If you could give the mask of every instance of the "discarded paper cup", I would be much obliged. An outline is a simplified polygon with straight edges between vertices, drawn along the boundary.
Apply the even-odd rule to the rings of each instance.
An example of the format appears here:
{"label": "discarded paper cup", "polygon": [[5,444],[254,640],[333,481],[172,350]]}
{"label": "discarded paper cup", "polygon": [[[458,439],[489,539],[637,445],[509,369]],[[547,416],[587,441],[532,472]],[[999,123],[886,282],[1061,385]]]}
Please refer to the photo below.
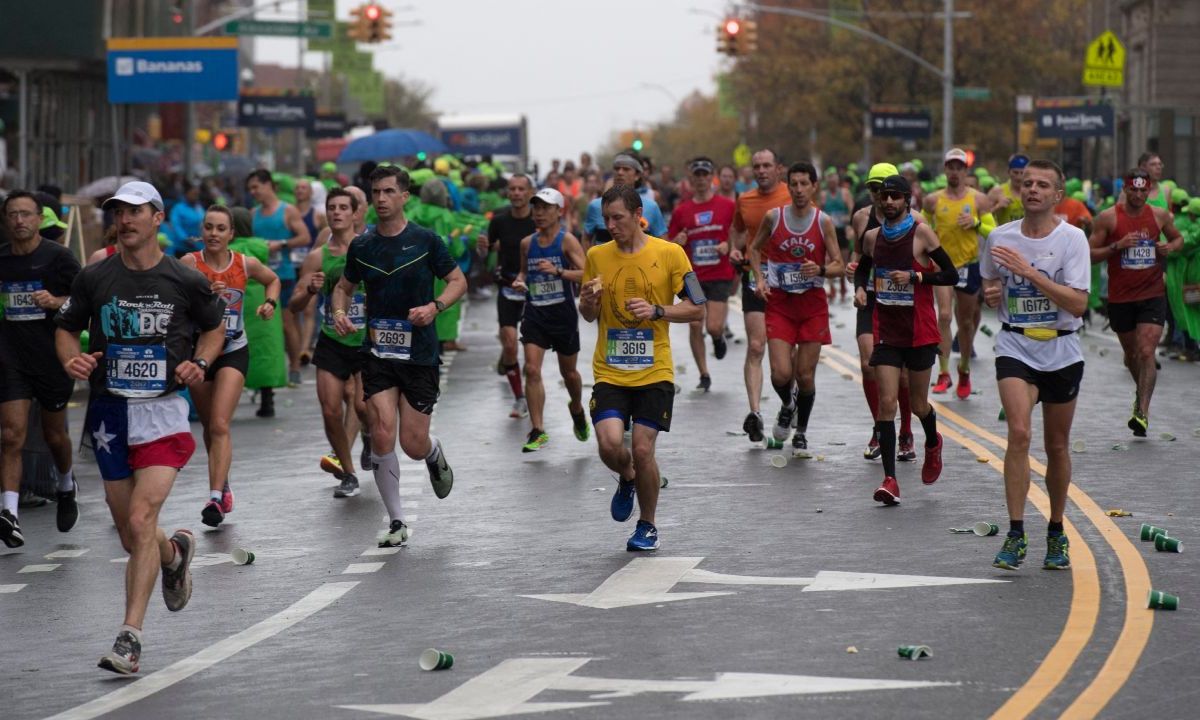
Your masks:
{"label": "discarded paper cup", "polygon": [[428,648],[422,652],[419,659],[419,665],[423,671],[431,671],[448,669],[452,667],[454,660],[453,656],[449,653],[432,648]]}
{"label": "discarded paper cup", "polygon": [[1001,408],[999,412],[997,420],[1000,421],[1006,421],[1006,414],[1003,408]]}
{"label": "discarded paper cup", "polygon": [[1176,437],[1170,433],[1164,432],[1159,435],[1160,440],[1168,442],[1172,442],[1176,440]]}
{"label": "discarded paper cup", "polygon": [[1166,592],[1157,590],[1150,590],[1148,597],[1148,608],[1152,609],[1173,610],[1177,610],[1179,605],[1179,597]]}
{"label": "discarded paper cup", "polygon": [[1154,545],[1157,551],[1162,551],[1180,553],[1183,551],[1183,546],[1180,540],[1177,538],[1170,537],[1165,534],[1160,534],[1154,537]]}
{"label": "discarded paper cup", "polygon": [[983,521],[974,523],[972,530],[977,536],[984,537],[993,536],[999,533],[999,526],[996,524]]}
{"label": "discarded paper cup", "polygon": [[782,449],[783,445],[783,441],[776,440],[773,438],[768,438],[767,443],[767,449],[774,450]]}
{"label": "discarded paper cup", "polygon": [[1086,449],[1086,445],[1085,441],[1081,440],[1074,440],[1071,445],[1071,450],[1076,453],[1083,453]]}
{"label": "discarded paper cup", "polygon": [[1140,527],[1140,539],[1143,541],[1153,541],[1156,536],[1161,534],[1166,536],[1167,532],[1165,529],[1144,523]]}
{"label": "discarded paper cup", "polygon": [[251,551],[240,548],[232,550],[231,555],[233,562],[237,565],[246,565],[253,564],[256,555]]}
{"label": "discarded paper cup", "polygon": [[932,651],[928,646],[922,645],[903,645],[898,648],[898,653],[900,657],[912,660],[917,660],[928,657],[932,657]]}
{"label": "discarded paper cup", "polygon": [[772,456],[770,461],[772,466],[776,468],[784,468],[789,463],[785,455],[777,454]]}

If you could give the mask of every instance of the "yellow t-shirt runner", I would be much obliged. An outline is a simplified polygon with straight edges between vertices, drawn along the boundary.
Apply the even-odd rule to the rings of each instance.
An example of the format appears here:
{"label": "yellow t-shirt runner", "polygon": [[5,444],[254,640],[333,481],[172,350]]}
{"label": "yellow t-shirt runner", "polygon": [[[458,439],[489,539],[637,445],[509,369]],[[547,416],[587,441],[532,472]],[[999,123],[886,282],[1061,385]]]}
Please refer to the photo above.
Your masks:
{"label": "yellow t-shirt runner", "polygon": [[684,290],[684,275],[692,270],[682,246],[648,235],[645,247],[633,254],[621,253],[615,241],[592,247],[588,253],[582,282],[586,283],[597,277],[603,278],[598,327],[599,336],[593,358],[594,382],[626,387],[637,387],[659,382],[674,382],[674,369],[669,340],[669,323],[666,319],[638,320],[624,308],[628,299],[637,298],[666,307],[674,304],[674,297]]}
{"label": "yellow t-shirt runner", "polygon": [[997,226],[1016,220],[1022,219],[1025,215],[1020,197],[1018,193],[1014,193],[1010,183],[1007,182],[1000,186],[1002,194],[1011,201],[1005,208],[996,208],[992,211],[996,221]]}
{"label": "yellow t-shirt runner", "polygon": [[[932,220],[932,224],[941,244],[945,249],[955,267],[961,268],[978,260],[979,250],[979,232],[980,216],[975,192],[968,189],[966,195],[958,200],[947,197],[944,190],[938,192],[935,197],[936,201]],[[958,217],[965,214],[973,217],[975,228],[965,229],[959,226]]]}

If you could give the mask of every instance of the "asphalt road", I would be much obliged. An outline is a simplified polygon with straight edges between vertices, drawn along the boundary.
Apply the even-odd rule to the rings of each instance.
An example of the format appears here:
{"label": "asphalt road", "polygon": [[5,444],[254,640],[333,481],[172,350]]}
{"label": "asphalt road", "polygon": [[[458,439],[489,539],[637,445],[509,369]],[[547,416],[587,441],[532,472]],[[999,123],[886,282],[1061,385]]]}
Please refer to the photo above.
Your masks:
{"label": "asphalt road", "polygon": [[[1140,522],[1163,526],[1187,544],[1200,535],[1200,367],[1165,360],[1151,414],[1151,439],[1134,442],[1125,426],[1133,389],[1112,336],[1093,334],[1083,339],[1088,361],[1074,435],[1086,445],[1074,458],[1072,572],[1042,572],[1043,519],[1029,507],[1030,564],[1015,574],[990,567],[1001,540],[947,532],[980,521],[1006,522],[1000,473],[1003,435],[986,338],[976,363],[976,396],[938,401],[947,440],[943,478],[930,488],[918,483],[919,464],[900,464],[901,506],[886,509],[871,500],[881,469],[860,456],[871,425],[858,381],[851,307],[834,305],[835,345],[825,351],[808,439],[817,458],[772,468],[771,455],[739,434],[746,403],[741,379],[744,343],[713,366],[713,392],[695,393],[697,377],[682,326],[673,331],[678,384],[673,431],[660,439],[659,461],[670,482],[660,498],[661,551],[650,556],[628,554],[623,545],[634,523],[616,524],[607,515],[613,480],[595,456],[594,442],[575,441],[553,360],[547,364],[549,446],[533,455],[519,452],[528,424],[508,418],[508,385],[492,370],[498,350],[492,302],[476,302],[465,315],[463,339],[470,349],[453,356],[433,423],[457,475],[453,494],[436,501],[421,464],[403,464],[402,484],[413,536],[407,548],[380,554],[374,546],[385,516],[369,474],[360,497],[337,501],[317,459],[325,451],[310,370],[301,389],[279,392],[278,419],[257,420],[248,398],[237,411],[232,479],[238,506],[217,532],[198,522],[207,487],[203,453],[182,472],[162,515],[164,528],[191,527],[199,540],[193,599],[182,613],[168,613],[155,593],[146,622],[141,674],[124,679],[94,667],[114,638],[122,615],[123,557],[91,459],[79,462],[83,518],[69,535],[54,530],[53,507],[23,511],[24,549],[0,552],[0,613],[6,668],[0,675],[0,704],[5,718],[361,718],[394,716],[448,720],[502,716],[714,718],[1190,716],[1200,683],[1199,569],[1192,554],[1161,553],[1136,538]],[[452,670],[423,673],[417,658],[429,646],[454,654]],[[1183,598],[1177,613],[1145,609],[1149,586]],[[904,644],[928,644],[933,657],[909,662],[896,652]],[[595,329],[586,327],[581,368],[588,383]],[[257,552],[255,564],[235,567],[228,554],[238,546]],[[1132,517],[1108,518],[1108,508],[1130,509]],[[778,408],[772,397],[763,403],[768,420]],[[740,312],[730,320],[741,337]]]}

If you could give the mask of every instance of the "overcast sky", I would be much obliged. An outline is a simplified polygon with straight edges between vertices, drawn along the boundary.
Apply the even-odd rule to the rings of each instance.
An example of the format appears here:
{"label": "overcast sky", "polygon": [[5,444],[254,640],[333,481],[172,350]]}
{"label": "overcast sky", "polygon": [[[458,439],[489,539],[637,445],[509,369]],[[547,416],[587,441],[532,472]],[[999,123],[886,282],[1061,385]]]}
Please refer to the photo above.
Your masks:
{"label": "overcast sky", "polygon": [[[396,21],[420,20],[421,26],[394,28],[392,43],[373,49],[376,68],[389,76],[420,80],[433,88],[433,109],[450,114],[526,114],[532,159],[546,163],[552,158],[577,158],[580,151],[595,151],[614,131],[645,126],[671,117],[678,101],[696,89],[712,94],[720,56],[716,52],[715,29],[727,3],[716,0],[550,0],[506,0],[497,3],[484,0],[383,0],[382,4],[396,11]],[[260,38],[256,44],[258,61],[295,65],[297,41]],[[349,19],[349,10],[365,0],[337,0],[339,19]],[[257,17],[296,18],[286,2],[278,15],[263,13]],[[308,53],[305,65],[321,68],[322,53]]]}

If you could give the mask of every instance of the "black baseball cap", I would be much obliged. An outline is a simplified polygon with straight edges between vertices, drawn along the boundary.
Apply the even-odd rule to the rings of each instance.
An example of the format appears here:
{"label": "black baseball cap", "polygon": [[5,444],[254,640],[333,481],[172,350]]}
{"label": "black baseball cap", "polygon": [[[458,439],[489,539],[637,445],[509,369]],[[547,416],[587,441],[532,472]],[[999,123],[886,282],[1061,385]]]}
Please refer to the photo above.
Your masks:
{"label": "black baseball cap", "polygon": [[905,196],[911,196],[911,188],[907,180],[901,175],[896,174],[888,177],[884,179],[880,188],[880,193],[895,192],[899,192]]}

